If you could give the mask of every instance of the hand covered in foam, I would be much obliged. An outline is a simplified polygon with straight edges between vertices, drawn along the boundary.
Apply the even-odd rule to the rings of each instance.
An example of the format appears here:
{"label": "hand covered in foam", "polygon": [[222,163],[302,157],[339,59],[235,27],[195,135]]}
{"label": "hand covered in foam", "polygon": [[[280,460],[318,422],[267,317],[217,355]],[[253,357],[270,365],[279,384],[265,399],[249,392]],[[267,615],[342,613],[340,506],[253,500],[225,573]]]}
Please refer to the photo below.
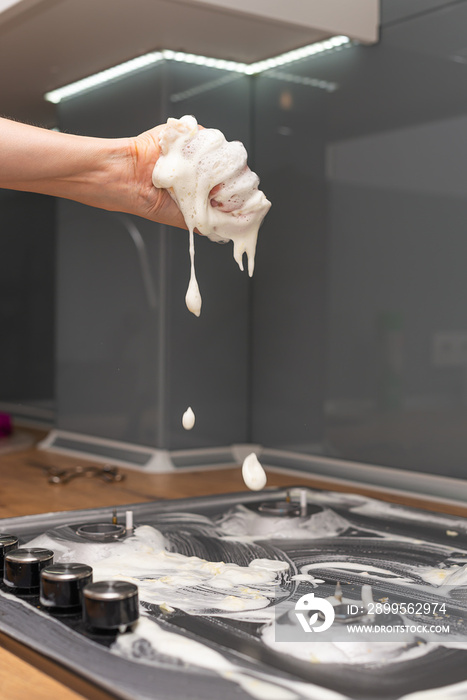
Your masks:
{"label": "hand covered in foam", "polygon": [[161,132],[159,142],[161,152],[153,171],[152,180],[155,187],[168,190],[181,211],[190,230],[197,228],[200,233],[217,242],[233,241],[235,260],[243,271],[243,253],[247,253],[249,275],[253,274],[257,234],[262,221],[271,205],[263,193],[258,188],[260,178],[247,167],[247,152],[241,142],[227,142],[223,134],[217,129],[200,129],[195,118],[191,116],[184,116],[179,120],[170,118]]}

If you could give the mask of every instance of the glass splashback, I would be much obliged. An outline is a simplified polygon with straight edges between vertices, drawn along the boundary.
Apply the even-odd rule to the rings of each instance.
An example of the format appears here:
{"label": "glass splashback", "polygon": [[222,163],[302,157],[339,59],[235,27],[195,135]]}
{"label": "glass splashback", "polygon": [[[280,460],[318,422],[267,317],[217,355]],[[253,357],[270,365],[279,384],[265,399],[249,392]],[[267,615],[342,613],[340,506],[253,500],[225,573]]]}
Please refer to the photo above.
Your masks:
{"label": "glass splashback", "polygon": [[[243,140],[272,205],[259,236],[254,280],[238,273],[229,248],[197,240],[200,287],[204,285],[205,305],[200,320],[188,316],[183,302],[189,267],[185,233],[136,221],[146,246],[154,296],[145,281],[135,242],[122,222],[103,213],[60,202],[57,301],[58,351],[57,364],[58,427],[157,446],[179,448],[246,442],[404,469],[463,476],[467,449],[467,3],[438,0],[383,0],[381,36],[377,46],[352,45],[252,77],[170,62],[60,105],[63,128],[99,136],[127,135],[189,112],[205,125],[222,129],[229,140]],[[179,425],[182,411],[198,400],[197,431],[184,432]],[[30,384],[42,393],[39,376],[53,388],[49,362],[40,366]],[[5,374],[0,401],[16,394]],[[3,316],[12,314],[9,291],[2,299]],[[33,324],[38,315],[32,307],[23,324]]]}
{"label": "glass splashback", "polygon": [[[258,409],[254,414],[261,439],[269,444],[374,464],[462,476],[467,458],[467,82],[467,3],[383,2],[381,40],[375,47],[355,46],[293,64],[282,75],[271,73],[257,78],[255,151],[256,164],[275,200],[259,244],[255,315],[260,326],[254,378]],[[311,85],[310,79],[322,80],[322,87]]]}

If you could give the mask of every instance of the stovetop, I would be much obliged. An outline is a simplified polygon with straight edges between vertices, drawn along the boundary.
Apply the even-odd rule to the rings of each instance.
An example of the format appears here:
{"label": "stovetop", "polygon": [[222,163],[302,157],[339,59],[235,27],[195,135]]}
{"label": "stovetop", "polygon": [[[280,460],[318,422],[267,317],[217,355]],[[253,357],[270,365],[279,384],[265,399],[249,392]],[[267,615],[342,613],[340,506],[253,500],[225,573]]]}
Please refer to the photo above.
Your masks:
{"label": "stovetop", "polygon": [[[93,566],[95,580],[125,580],[138,584],[141,613],[139,621],[124,632],[101,633],[84,624],[80,612],[52,614],[42,607],[36,594],[13,595],[4,585],[0,593],[0,631],[46,655],[120,698],[178,700],[186,697],[203,700],[326,698],[394,699],[440,687],[443,699],[451,696],[455,684],[467,683],[467,562],[467,520],[388,504],[353,494],[343,494],[295,488],[141,504],[118,507],[117,524],[125,526],[125,511],[132,511],[134,530],[121,532],[114,541],[88,534],[83,526],[116,522],[112,508],[107,508],[13,518],[0,521],[0,532],[17,534],[21,545],[54,550],[56,562],[78,561]],[[297,623],[296,604],[310,596],[330,603],[337,618],[327,632],[320,632],[314,624],[326,620],[322,613],[309,618],[308,630]],[[349,624],[366,623],[366,631],[348,634]],[[298,504],[306,493],[306,513]],[[405,626],[404,634],[386,632]],[[441,627],[451,625],[447,635]]]}

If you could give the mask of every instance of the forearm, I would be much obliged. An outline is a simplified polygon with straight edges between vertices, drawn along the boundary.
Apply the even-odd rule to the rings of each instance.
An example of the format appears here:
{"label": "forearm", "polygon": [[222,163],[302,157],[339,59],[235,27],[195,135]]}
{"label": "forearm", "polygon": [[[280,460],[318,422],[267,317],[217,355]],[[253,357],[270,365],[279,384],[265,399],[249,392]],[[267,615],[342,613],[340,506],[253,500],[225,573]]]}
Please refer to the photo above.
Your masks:
{"label": "forearm", "polygon": [[118,182],[121,171],[121,161],[126,158],[131,162],[131,155],[128,139],[105,139],[86,137],[51,131],[11,121],[7,119],[0,119],[0,187],[41,193],[73,199],[84,203],[111,209],[118,208],[117,200],[114,207],[110,194],[113,183],[115,192],[123,183]]}
{"label": "forearm", "polygon": [[164,126],[157,126],[135,137],[111,139],[87,137],[52,131],[0,118],[0,188],[28,191],[65,198],[111,211],[118,211],[133,214],[161,223],[187,228],[182,214],[166,190],[154,187],[152,183],[152,171],[160,154],[159,135]]}

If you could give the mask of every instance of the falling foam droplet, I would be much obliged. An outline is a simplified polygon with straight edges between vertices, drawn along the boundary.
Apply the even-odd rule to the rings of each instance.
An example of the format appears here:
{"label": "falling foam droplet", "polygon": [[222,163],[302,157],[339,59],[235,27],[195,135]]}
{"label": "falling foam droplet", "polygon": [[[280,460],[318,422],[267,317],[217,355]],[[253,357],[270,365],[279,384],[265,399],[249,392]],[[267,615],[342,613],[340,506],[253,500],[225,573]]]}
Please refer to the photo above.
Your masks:
{"label": "falling foam droplet", "polygon": [[252,490],[260,490],[265,487],[267,480],[266,474],[255,453],[252,453],[246,457],[243,463],[242,470],[242,476],[247,487]]}
{"label": "falling foam droplet", "polygon": [[182,424],[185,430],[190,430],[194,427],[195,421],[195,415],[190,406],[184,413],[182,417]]}

